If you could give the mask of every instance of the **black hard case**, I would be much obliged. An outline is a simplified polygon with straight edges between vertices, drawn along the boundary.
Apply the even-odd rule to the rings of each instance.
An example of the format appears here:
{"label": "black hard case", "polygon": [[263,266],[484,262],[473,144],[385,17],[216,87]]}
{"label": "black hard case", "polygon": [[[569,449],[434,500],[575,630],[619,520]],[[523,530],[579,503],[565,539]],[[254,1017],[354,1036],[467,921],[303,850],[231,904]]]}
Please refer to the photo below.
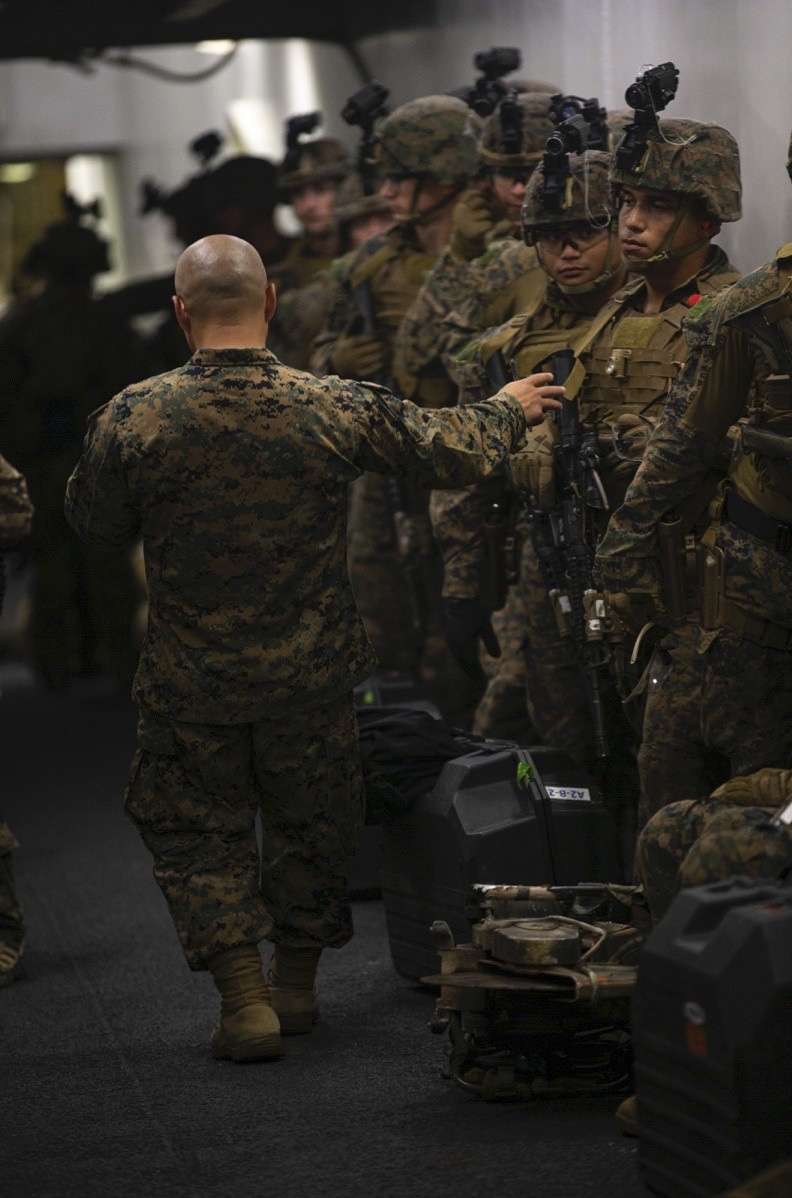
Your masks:
{"label": "black hard case", "polygon": [[682,891],[648,941],[641,956],[633,1016],[636,1080],[640,1128],[639,1147],[642,1175],[650,1193],[671,1198],[703,1198],[720,1194],[792,1152],[792,887],[737,877],[726,882]]}
{"label": "black hard case", "polygon": [[[525,748],[485,746],[446,764],[432,791],[418,801],[409,813],[384,828],[383,897],[392,959],[399,974],[415,979],[438,971],[438,955],[429,930],[434,920],[446,920],[459,943],[470,940],[470,924],[465,910],[475,883],[516,884],[575,884],[585,881],[622,881],[617,836],[599,791],[589,777],[559,750],[543,747]],[[520,765],[525,776],[522,784],[517,780]]]}

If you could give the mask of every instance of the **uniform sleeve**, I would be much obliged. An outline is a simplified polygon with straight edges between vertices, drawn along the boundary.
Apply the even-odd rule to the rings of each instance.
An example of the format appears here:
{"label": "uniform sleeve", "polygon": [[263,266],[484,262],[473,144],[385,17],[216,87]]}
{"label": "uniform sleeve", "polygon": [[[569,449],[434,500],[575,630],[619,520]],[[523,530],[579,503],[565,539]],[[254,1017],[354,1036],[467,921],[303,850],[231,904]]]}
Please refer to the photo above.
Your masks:
{"label": "uniform sleeve", "polygon": [[34,508],[29,497],[25,479],[7,460],[0,455],[0,550],[7,550],[15,547],[29,535],[31,527]]}
{"label": "uniform sleeve", "polygon": [[355,431],[355,459],[360,469],[408,477],[418,485],[434,487],[462,487],[492,473],[523,440],[525,421],[520,405],[511,395],[502,392],[491,399],[463,408],[424,409],[409,401],[399,399],[383,388],[355,384],[358,402],[353,407]]}
{"label": "uniform sleeve", "polygon": [[743,415],[757,370],[761,368],[747,335],[736,329],[727,327],[714,343],[707,340],[694,346],[676,381],[622,506],[615,511],[597,553],[597,567],[602,585],[609,591],[659,591],[660,577],[657,525],[665,514],[673,512],[693,494],[715,464],[728,429]]}
{"label": "uniform sleeve", "polygon": [[484,524],[494,499],[502,493],[505,483],[499,471],[498,474],[468,488],[432,491],[430,503],[430,515],[434,537],[443,558],[443,596],[457,598],[478,598],[481,591],[481,576],[485,553]]}
{"label": "uniform sleeve", "polygon": [[123,466],[113,413],[114,405],[112,401],[91,417],[81,457],[67,484],[65,514],[73,529],[82,540],[100,549],[120,549],[136,539],[140,530],[140,517],[131,500]]}
{"label": "uniform sleeve", "polygon": [[469,297],[477,288],[481,273],[475,262],[460,262],[446,249],[425,281],[403,318],[394,341],[394,356],[407,372],[417,377],[441,376],[444,372],[443,357],[447,350],[446,341],[454,339],[454,329],[444,323],[448,314]]}

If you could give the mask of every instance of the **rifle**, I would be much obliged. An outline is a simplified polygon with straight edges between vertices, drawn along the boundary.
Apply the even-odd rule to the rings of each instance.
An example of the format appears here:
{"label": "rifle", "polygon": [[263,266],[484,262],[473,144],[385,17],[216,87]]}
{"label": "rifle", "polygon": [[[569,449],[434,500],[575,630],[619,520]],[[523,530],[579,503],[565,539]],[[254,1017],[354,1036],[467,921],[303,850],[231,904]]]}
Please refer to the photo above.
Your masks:
{"label": "rifle", "polygon": [[[560,499],[556,511],[549,513],[532,509],[532,535],[562,636],[571,636],[582,670],[593,723],[596,755],[601,760],[609,755],[599,683],[599,671],[610,658],[603,640],[603,621],[606,615],[604,600],[594,587],[592,570],[595,534],[590,512],[607,509],[608,503],[597,469],[598,461],[596,428],[583,429],[576,400],[563,400],[562,408],[553,414],[561,438],[555,453],[556,480]],[[574,353],[567,349],[550,354],[547,365],[560,386],[569,378],[575,363]]]}

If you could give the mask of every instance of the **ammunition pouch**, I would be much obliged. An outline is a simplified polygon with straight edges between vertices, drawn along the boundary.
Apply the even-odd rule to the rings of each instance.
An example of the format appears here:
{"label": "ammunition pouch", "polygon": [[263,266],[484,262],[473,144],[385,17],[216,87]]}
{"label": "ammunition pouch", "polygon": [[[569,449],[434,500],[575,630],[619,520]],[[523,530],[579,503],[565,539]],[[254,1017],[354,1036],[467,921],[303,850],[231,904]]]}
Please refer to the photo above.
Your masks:
{"label": "ammunition pouch", "polygon": [[[782,650],[792,650],[792,629],[752,614],[724,594],[724,554],[717,544],[718,520],[705,531],[698,549],[698,574],[701,608],[701,624],[704,629],[710,631],[725,629],[744,639],[771,649]],[[722,515],[726,510],[727,496],[713,504],[717,515]]]}

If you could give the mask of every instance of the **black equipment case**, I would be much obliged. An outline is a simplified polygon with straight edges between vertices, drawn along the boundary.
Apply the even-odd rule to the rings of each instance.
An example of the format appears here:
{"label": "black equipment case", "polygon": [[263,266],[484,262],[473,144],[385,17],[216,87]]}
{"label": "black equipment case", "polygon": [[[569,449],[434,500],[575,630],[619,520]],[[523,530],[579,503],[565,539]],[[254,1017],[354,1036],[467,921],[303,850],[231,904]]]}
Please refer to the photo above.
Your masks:
{"label": "black equipment case", "polygon": [[470,940],[467,906],[473,884],[574,884],[591,881],[622,882],[617,834],[596,785],[565,753],[548,747],[518,748],[485,743],[479,749],[446,763],[432,791],[420,799],[407,814],[384,827],[383,897],[392,959],[399,974],[415,979],[438,972],[438,954],[429,929],[436,919],[447,922],[458,942]]}
{"label": "black equipment case", "polygon": [[652,1194],[676,1198],[705,1198],[720,1194],[791,1152],[792,1133],[792,886],[735,877],[728,881],[682,891],[643,948],[633,1009],[636,1084],[640,1127],[639,1150],[643,1179]]}

